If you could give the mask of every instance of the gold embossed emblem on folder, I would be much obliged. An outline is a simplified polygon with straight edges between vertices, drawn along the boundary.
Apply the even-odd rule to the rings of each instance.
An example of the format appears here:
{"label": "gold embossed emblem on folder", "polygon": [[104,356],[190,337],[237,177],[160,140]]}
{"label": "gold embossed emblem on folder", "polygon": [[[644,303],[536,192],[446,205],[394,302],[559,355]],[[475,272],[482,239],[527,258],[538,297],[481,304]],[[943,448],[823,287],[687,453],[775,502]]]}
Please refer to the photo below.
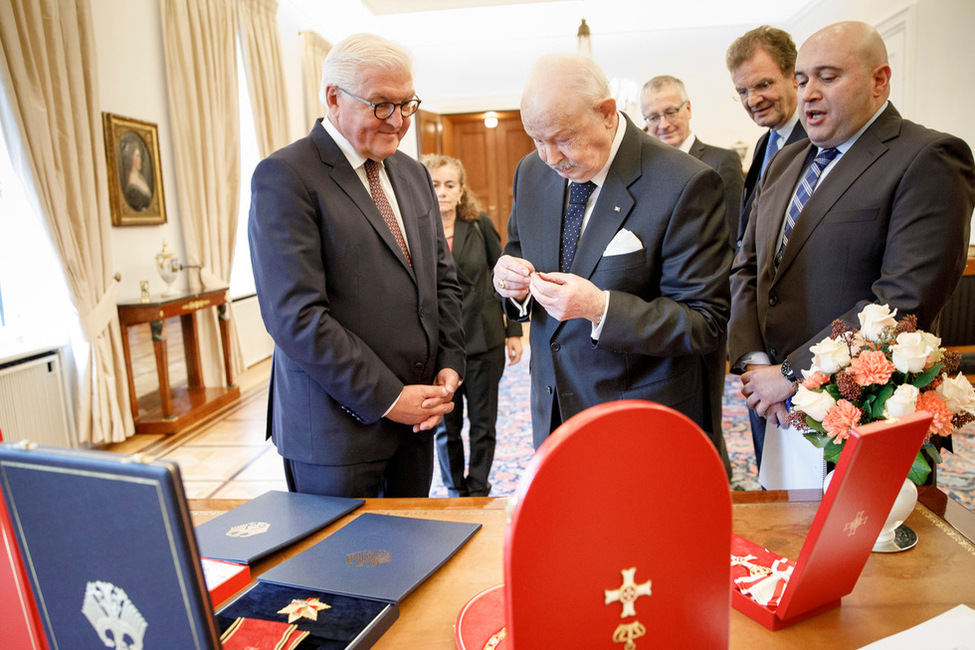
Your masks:
{"label": "gold embossed emblem on folder", "polygon": [[228,537],[243,538],[254,536],[265,533],[269,530],[270,526],[269,522],[261,522],[255,521],[235,526],[229,529],[225,534]]}
{"label": "gold embossed emblem on folder", "polygon": [[358,568],[372,568],[391,561],[391,553],[386,550],[377,549],[373,550],[365,550],[347,554],[345,563],[350,566]]}

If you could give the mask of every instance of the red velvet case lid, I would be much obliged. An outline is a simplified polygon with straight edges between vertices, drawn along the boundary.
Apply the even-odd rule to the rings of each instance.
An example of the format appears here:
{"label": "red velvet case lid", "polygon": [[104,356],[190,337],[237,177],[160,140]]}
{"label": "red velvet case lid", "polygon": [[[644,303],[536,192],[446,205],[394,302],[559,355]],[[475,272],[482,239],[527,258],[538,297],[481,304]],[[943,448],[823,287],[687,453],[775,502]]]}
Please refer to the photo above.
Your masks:
{"label": "red velvet case lid", "polygon": [[[727,477],[713,444],[690,419],[666,407],[646,402],[624,401],[595,406],[566,421],[537,451],[518,489],[516,505],[506,534],[504,563],[506,616],[476,622],[481,631],[492,635],[483,639],[482,648],[505,626],[504,642],[524,648],[566,647],[620,647],[635,642],[640,647],[727,647],[729,641],[731,501]],[[498,608],[496,591],[481,596],[485,603],[471,602],[458,623],[458,643],[468,643],[466,629],[482,606],[486,617]]]}
{"label": "red velvet case lid", "polygon": [[931,416],[922,411],[902,418],[876,422],[856,429],[847,440],[830,485],[818,509],[778,608],[773,612],[735,591],[733,601],[734,607],[772,630],[783,628],[839,605],[841,598],[853,590],[902,484],[930,426]]}

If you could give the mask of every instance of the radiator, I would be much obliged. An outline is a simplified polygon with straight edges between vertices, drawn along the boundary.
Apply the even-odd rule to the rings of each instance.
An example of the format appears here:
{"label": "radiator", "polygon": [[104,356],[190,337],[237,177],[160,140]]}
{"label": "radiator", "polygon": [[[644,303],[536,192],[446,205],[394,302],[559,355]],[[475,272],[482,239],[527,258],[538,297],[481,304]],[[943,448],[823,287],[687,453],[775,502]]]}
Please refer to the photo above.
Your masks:
{"label": "radiator", "polygon": [[5,441],[17,441],[25,438],[42,445],[62,447],[73,447],[69,417],[69,412],[61,361],[57,353],[45,353],[0,366],[0,430]]}

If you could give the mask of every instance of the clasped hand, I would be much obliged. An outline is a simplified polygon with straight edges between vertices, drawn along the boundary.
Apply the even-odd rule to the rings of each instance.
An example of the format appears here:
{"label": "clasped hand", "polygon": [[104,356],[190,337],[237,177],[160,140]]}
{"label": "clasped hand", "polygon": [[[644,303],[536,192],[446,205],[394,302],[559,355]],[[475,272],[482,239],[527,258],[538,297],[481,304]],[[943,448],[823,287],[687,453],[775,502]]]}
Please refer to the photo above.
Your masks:
{"label": "clasped hand", "polygon": [[454,408],[453,397],[459,384],[459,374],[451,368],[444,368],[439,372],[432,385],[405,385],[396,403],[386,417],[396,422],[412,425],[414,433],[431,429],[440,422],[444,414],[451,412]]}
{"label": "clasped hand", "polygon": [[745,399],[749,408],[754,410],[761,416],[774,421],[780,426],[787,426],[788,411],[785,401],[795,393],[793,383],[783,376],[778,366],[768,365],[748,365],[746,372],[741,375],[742,386],[741,394]]}

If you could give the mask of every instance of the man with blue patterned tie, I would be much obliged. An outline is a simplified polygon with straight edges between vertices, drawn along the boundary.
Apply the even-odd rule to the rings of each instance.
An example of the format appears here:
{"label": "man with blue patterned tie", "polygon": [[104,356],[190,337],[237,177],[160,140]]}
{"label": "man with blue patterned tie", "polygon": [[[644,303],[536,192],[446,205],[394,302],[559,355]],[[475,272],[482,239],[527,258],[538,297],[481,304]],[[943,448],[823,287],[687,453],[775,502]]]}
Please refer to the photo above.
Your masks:
{"label": "man with blue patterned tie", "polygon": [[[710,430],[711,402],[704,357],[717,349],[726,327],[730,252],[722,213],[723,189],[719,175],[706,164],[646,135],[618,110],[605,74],[590,58],[574,55],[550,55],[540,60],[529,75],[521,101],[521,119],[537,150],[520,161],[514,176],[514,197],[505,252],[494,268],[494,282],[510,319],[531,320],[531,402],[533,437],[536,448],[564,420],[595,404],[621,399],[643,399],[661,403],[684,413],[706,430]],[[719,429],[711,441],[724,447]]]}
{"label": "man with blue patterned tie", "polygon": [[[771,161],[755,197],[745,236],[732,268],[732,311],[729,350],[733,368],[742,373],[743,393],[749,406],[774,424],[785,425],[788,401],[802,370],[811,366],[811,346],[830,335],[834,318],[859,328],[856,316],[867,303],[888,304],[901,317],[914,314],[921,329],[929,329],[956,287],[965,265],[971,215],[975,201],[975,167],[969,145],[956,137],[925,128],[902,118],[888,100],[891,71],[884,43],[877,31],[865,23],[843,22],[814,33],[800,48],[796,64],[799,113],[810,140],[786,146]],[[770,463],[768,444],[763,465]]]}

